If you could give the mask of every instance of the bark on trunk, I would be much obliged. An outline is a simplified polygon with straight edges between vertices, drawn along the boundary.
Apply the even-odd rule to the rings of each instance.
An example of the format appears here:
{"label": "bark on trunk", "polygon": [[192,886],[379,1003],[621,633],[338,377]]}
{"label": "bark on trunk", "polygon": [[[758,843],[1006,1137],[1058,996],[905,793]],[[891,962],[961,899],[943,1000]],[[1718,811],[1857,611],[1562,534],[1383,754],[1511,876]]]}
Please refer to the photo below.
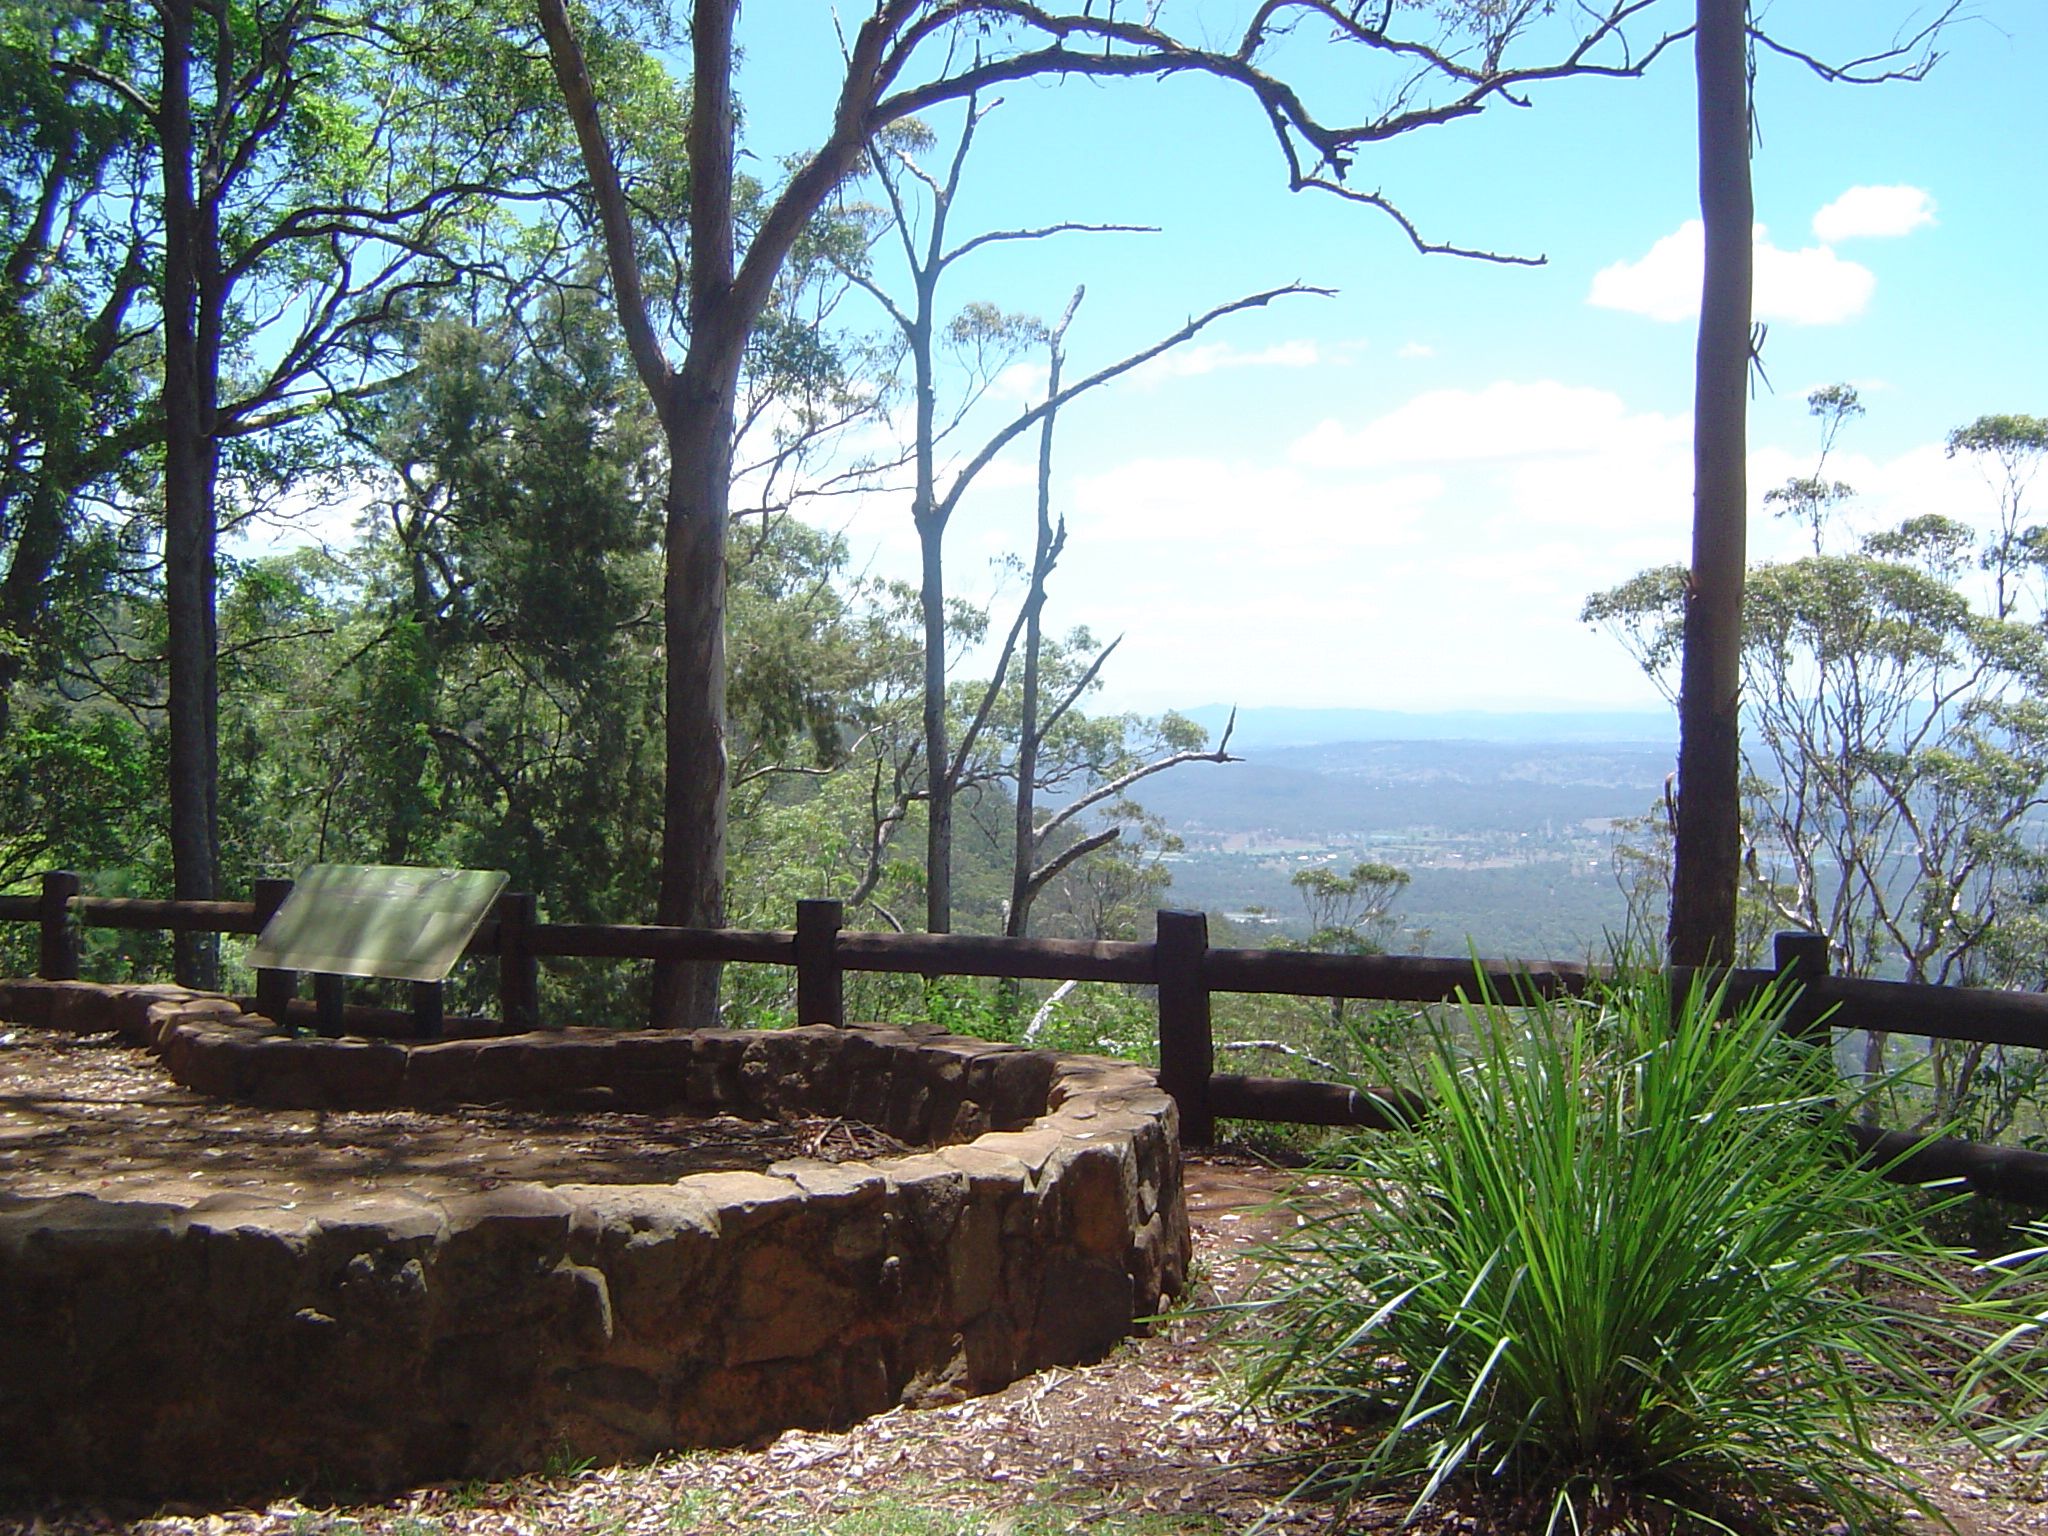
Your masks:
{"label": "bark on trunk", "polygon": [[[665,380],[643,307],[628,324],[643,337],[643,378],[656,393],[670,455],[664,584],[666,745],[663,848],[657,919],[667,925],[707,928],[723,926],[727,799],[725,632],[727,530],[735,398],[745,339],[756,314],[734,296],[733,108],[731,72],[737,0],[698,0],[692,11],[693,98],[688,140],[691,166],[689,288],[691,342],[684,366]],[[717,1025],[721,969],[714,964],[659,963],[653,976],[652,1023],[661,1028],[705,1028]],[[638,277],[628,241],[613,267],[633,272],[630,287],[637,293]],[[622,204],[614,210],[622,231],[626,228]]]}
{"label": "bark on trunk", "polygon": [[[18,509],[19,529],[7,575],[0,582],[0,630],[27,640],[42,628],[48,612],[48,580],[61,549],[71,490],[67,474],[49,461],[65,458],[65,445],[53,440],[46,447],[41,476]],[[12,648],[0,651],[0,740],[4,740],[11,718],[12,689],[26,672],[28,657]]]}
{"label": "bark on trunk", "polygon": [[1680,698],[1679,788],[1669,940],[1671,961],[1683,965],[1732,964],[1735,958],[1736,902],[1740,874],[1739,743],[1741,616],[1746,557],[1746,391],[1751,342],[1752,201],[1745,0],[1699,0],[1696,41],[1700,198],[1705,230],[1705,264],[1696,363],[1694,532],[1685,621]]}
{"label": "bark on trunk", "polygon": [[[216,539],[214,499],[218,460],[215,426],[220,335],[217,210],[195,160],[189,82],[194,7],[191,0],[165,0],[160,124],[165,202],[164,314],[165,318],[165,575],[167,626],[168,786],[175,897],[208,901],[216,896],[219,843],[217,802]],[[174,974],[183,985],[210,989],[217,984],[217,938],[209,934],[179,934],[174,945]]]}
{"label": "bark on trunk", "polygon": [[[1030,912],[1037,890],[1032,881],[1038,849],[1035,809],[1035,783],[1039,753],[1040,660],[1042,645],[1042,613],[1056,545],[1050,505],[1053,446],[1057,412],[1048,412],[1041,424],[1037,470],[1035,539],[1029,587],[1025,602],[1011,897],[1005,925],[1006,936],[1021,937],[1028,935]],[[1064,359],[1062,339],[1082,296],[1078,291],[1048,348],[1048,400],[1058,396]]]}
{"label": "bark on trunk", "polygon": [[912,513],[921,548],[920,606],[924,632],[923,679],[924,749],[927,767],[926,931],[933,933],[950,932],[950,885],[954,790],[947,713],[947,668],[943,552],[946,518],[938,505],[936,478],[936,379],[932,352],[936,287],[943,265],[937,257],[947,212],[943,201],[933,209],[932,260],[914,271],[916,309],[908,336],[914,367],[915,453]]}
{"label": "bark on trunk", "polygon": [[952,837],[953,790],[946,711],[946,634],[942,556],[943,523],[928,515],[916,518],[922,561],[920,600],[924,626],[923,716],[928,795],[926,929],[933,933],[950,932],[950,872]]}
{"label": "bark on trunk", "polygon": [[[725,551],[733,422],[731,389],[685,370],[666,432],[671,456],[664,597],[666,637],[666,796],[658,919],[662,924],[691,927],[722,927],[726,830]],[[717,1023],[720,971],[716,965],[669,962],[656,967],[652,1019],[657,1028],[706,1028]]]}

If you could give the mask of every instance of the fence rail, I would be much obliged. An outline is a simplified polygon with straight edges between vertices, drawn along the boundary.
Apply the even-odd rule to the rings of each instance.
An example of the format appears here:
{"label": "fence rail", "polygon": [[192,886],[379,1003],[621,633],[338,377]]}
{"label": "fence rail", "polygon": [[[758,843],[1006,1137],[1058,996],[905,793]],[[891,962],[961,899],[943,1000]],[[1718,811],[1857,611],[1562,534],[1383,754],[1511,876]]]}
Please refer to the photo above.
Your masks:
{"label": "fence rail", "polygon": [[[697,929],[651,925],[540,923],[533,895],[507,891],[475,933],[464,955],[499,960],[501,1018],[519,1026],[538,1023],[539,960],[572,957],[782,965],[796,972],[796,1023],[845,1024],[844,975],[853,972],[1112,982],[1156,987],[1161,1086],[1177,1101],[1184,1138],[1193,1145],[1213,1142],[1217,1117],[1331,1125],[1386,1126],[1422,1110],[1409,1094],[1364,1094],[1343,1085],[1216,1073],[1210,998],[1218,992],[1429,1003],[1449,1001],[1483,986],[1502,998],[1579,996],[1600,970],[1566,962],[1511,963],[1408,956],[1346,956],[1210,947],[1203,913],[1160,911],[1152,943],[846,931],[838,901],[799,901],[792,930]],[[1772,969],[1734,969],[1723,977],[1734,1000],[1779,980],[1799,987],[1790,1027],[1860,1029],[2048,1050],[2048,996],[1828,976],[1826,942],[1813,934],[1778,934]],[[75,874],[45,873],[39,895],[0,896],[0,922],[36,923],[40,930],[39,975],[77,980],[80,968],[79,926],[254,934],[285,897],[290,881],[261,880],[252,902],[109,898],[81,895]],[[1924,1177],[1963,1177],[1981,1192],[2048,1207],[2048,1155],[1948,1140],[1923,1149],[1907,1170]],[[297,984],[292,973],[260,972],[259,1010],[281,1019]],[[1897,1132],[1870,1131],[1864,1138],[1866,1153],[1893,1159],[1914,1143]],[[1692,978],[1681,968],[1672,977],[1682,987]]]}

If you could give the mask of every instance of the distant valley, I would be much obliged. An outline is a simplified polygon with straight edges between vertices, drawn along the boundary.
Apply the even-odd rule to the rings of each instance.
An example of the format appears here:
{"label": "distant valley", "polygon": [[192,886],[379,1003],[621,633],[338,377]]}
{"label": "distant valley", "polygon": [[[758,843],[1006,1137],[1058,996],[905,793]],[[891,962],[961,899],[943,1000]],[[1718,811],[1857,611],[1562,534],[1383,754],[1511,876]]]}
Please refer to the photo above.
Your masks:
{"label": "distant valley", "polygon": [[[1170,904],[1229,914],[1242,944],[1306,930],[1304,908],[1290,881],[1295,871],[1321,861],[1344,871],[1361,860],[1382,860],[1408,870],[1413,881],[1401,900],[1402,946],[1455,956],[1470,947],[1489,957],[1577,959],[1600,954],[1627,914],[1611,863],[1615,821],[1640,816],[1661,801],[1675,755],[1668,715],[1393,715],[1379,711],[1242,711],[1231,747],[1246,761],[1222,766],[1191,765],[1147,782],[1140,796],[1185,842],[1171,862]],[[1289,740],[1322,730],[1340,733],[1339,740]],[[1220,728],[1208,709],[1184,712]]]}

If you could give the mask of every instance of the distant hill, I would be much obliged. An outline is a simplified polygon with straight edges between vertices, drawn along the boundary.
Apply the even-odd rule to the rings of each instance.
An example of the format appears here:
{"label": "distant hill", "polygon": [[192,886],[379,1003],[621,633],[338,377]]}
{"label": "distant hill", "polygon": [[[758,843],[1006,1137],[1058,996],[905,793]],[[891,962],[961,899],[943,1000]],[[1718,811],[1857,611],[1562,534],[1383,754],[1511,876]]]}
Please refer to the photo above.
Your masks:
{"label": "distant hill", "polygon": [[1260,830],[1300,839],[1348,839],[1431,828],[1440,835],[1557,834],[1586,820],[1636,816],[1658,800],[1674,762],[1670,745],[1627,742],[1527,743],[1450,739],[1354,741],[1313,746],[1244,748],[1245,762],[1221,766],[1192,765],[1150,780],[1135,793],[1178,831],[1224,833]]}
{"label": "distant hill", "polygon": [[[1363,859],[1390,861],[1414,877],[1397,906],[1405,936],[1396,942],[1456,956],[1472,945],[1485,955],[1538,959],[1581,959],[1604,952],[1606,938],[1625,927],[1628,912],[1612,866],[1615,820],[1642,816],[1660,803],[1676,752],[1666,719],[1649,714],[1501,715],[1404,715],[1393,712],[1257,710],[1243,713],[1231,748],[1245,760],[1225,766],[1192,765],[1146,781],[1137,797],[1186,841],[1169,859],[1169,903],[1240,916],[1250,943],[1305,932],[1305,911],[1291,878],[1304,868],[1326,864],[1340,871]],[[1341,732],[1344,739],[1280,746],[1274,737]],[[1397,739],[1360,734],[1374,729],[1405,733]]]}
{"label": "distant hill", "polygon": [[[1466,741],[1516,743],[1645,743],[1668,747],[1676,742],[1675,716],[1670,710],[1489,712],[1483,711],[1413,712],[1373,709],[1254,706],[1239,709],[1231,748],[1245,751],[1366,741]],[[1231,716],[1230,705],[1209,704],[1177,711],[1204,726],[1213,738]]]}

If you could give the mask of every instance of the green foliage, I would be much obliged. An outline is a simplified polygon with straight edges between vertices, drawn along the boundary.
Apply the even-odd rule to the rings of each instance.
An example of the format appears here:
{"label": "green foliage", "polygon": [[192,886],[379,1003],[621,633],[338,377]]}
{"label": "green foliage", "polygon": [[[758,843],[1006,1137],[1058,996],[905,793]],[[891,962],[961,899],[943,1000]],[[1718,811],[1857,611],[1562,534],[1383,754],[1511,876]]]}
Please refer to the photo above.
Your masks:
{"label": "green foliage", "polygon": [[1410,883],[1409,873],[1385,862],[1371,861],[1356,864],[1346,876],[1325,865],[1317,865],[1297,871],[1290,880],[1307,909],[1310,933],[1305,946],[1315,951],[1356,954],[1384,954],[1386,939],[1396,930],[1399,920],[1392,903]]}
{"label": "green foliage", "polygon": [[1329,1432],[1327,1460],[1312,1485],[1343,1497],[1398,1485],[1424,1504],[1450,1490],[1474,1490],[1541,1529],[1812,1530],[1818,1505],[1858,1530],[1881,1527],[1897,1501],[1920,1504],[1919,1491],[1872,1436],[1887,1411],[1943,1401],[1934,1363],[1967,1358],[1974,1336],[1896,1301],[1901,1288],[1955,1297],[1911,1201],[1841,1155],[1858,1104],[1839,1100],[1827,1053],[1783,1038],[1768,996],[1722,1021],[1714,996],[1669,997],[1659,981],[1644,978],[1590,1001],[1511,1008],[1488,999],[1465,1010],[1462,1032],[1439,1024],[1419,1074],[1375,1052],[1376,1071],[1427,1092],[1440,1107],[1413,1131],[1359,1136],[1319,1171],[1337,1188],[1305,1186],[1289,1201],[1302,1225],[1268,1253],[1274,1290],[1249,1360],[1248,1391]]}
{"label": "green foliage", "polygon": [[137,851],[132,840],[149,805],[155,770],[149,740],[130,718],[109,710],[74,711],[50,701],[19,719],[0,746],[0,888],[12,886],[45,869],[101,870],[125,864]]}
{"label": "green foliage", "polygon": [[[659,604],[653,504],[662,480],[649,415],[600,310],[574,292],[488,329],[445,320],[421,331],[421,367],[359,430],[393,468],[396,489],[348,563],[269,562],[242,575],[224,611],[251,615],[251,644],[271,674],[238,678],[223,712],[232,872],[286,873],[316,858],[503,868],[558,921],[620,920],[650,911],[658,810],[660,659],[646,615]],[[548,971],[546,1006],[593,1018],[633,1018],[642,983],[623,967],[566,966]],[[303,605],[297,652],[277,641],[290,603]],[[272,593],[260,617],[252,589]]]}
{"label": "green foliage", "polygon": [[[1951,435],[1951,449],[1996,463],[1997,526],[1982,538],[1960,520],[1930,511],[1836,549],[1829,542],[1839,491],[1817,471],[1772,494],[1813,526],[1813,554],[1750,568],[1743,600],[1744,887],[1750,936],[1789,926],[1827,935],[1835,972],[1855,976],[1891,974],[1924,983],[2003,986],[2031,985],[2045,864],[2034,818],[2048,800],[2048,608],[2040,532],[2024,523],[2024,492],[2048,440],[2026,417],[1988,417]],[[1660,687],[1673,689],[1686,601],[1684,571],[1664,567],[1587,600],[1583,618],[1614,630]],[[1926,1076],[1927,1123],[1965,1120],[1981,1135],[2006,1127],[2018,1102],[1983,1074],[1984,1052],[1943,1042],[1931,1048]],[[1840,426],[1861,408],[1841,385],[1811,397],[1825,428],[1821,466]],[[1870,1072],[1883,1076],[1885,1045],[1878,1036],[1870,1048]]]}
{"label": "green foliage", "polygon": [[2048,1223],[2037,1219],[2014,1228],[2026,1245],[1997,1255],[1982,1268],[1991,1280],[1972,1301],[1970,1313],[1991,1335],[1957,1383],[1958,1404],[1989,1419],[1994,1427],[1990,1437],[1997,1448],[2024,1458],[2037,1472],[2048,1453],[2048,1312]]}
{"label": "green foliage", "polygon": [[144,313],[146,237],[124,207],[144,178],[144,125],[135,104],[95,90],[60,65],[82,60],[117,75],[134,65],[137,40],[95,5],[0,0],[0,359],[0,733],[5,731],[17,686],[46,685],[81,646],[82,616],[104,599],[111,583],[105,538],[120,503],[150,490],[155,467],[147,399],[161,346]]}

